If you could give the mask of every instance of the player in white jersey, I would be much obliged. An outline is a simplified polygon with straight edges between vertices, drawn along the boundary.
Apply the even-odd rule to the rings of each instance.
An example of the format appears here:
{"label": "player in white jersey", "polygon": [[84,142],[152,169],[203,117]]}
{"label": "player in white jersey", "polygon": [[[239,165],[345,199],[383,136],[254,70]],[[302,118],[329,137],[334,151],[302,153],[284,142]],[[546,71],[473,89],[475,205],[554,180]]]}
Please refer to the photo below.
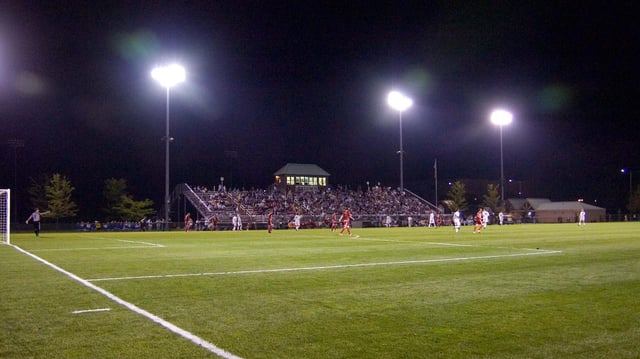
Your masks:
{"label": "player in white jersey", "polygon": [[296,231],[300,229],[301,225],[301,215],[297,214],[294,217],[294,223],[295,229]]}
{"label": "player in white jersey", "polygon": [[490,216],[489,212],[485,209],[483,209],[482,212],[482,224],[483,228],[486,228],[489,222],[489,216]]}
{"label": "player in white jersey", "polygon": [[453,220],[454,228],[456,233],[459,232],[461,225],[461,214],[459,210],[456,210],[453,214]]}

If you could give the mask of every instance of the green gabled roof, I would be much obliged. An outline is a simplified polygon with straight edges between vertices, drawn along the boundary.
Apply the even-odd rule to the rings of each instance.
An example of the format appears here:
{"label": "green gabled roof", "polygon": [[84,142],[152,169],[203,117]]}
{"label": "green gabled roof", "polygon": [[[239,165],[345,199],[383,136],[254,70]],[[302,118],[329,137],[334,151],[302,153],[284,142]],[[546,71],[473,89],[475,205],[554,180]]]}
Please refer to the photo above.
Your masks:
{"label": "green gabled roof", "polygon": [[314,176],[323,176],[327,177],[331,175],[330,174],[318,166],[314,164],[306,164],[288,163],[280,169],[273,174],[277,176],[284,175]]}

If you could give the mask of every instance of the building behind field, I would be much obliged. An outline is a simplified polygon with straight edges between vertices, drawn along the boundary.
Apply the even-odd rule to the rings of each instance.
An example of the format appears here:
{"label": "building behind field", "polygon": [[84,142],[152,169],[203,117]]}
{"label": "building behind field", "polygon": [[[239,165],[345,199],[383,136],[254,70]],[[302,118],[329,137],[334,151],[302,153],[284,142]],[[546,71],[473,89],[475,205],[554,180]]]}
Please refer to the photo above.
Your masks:
{"label": "building behind field", "polygon": [[326,188],[328,185],[328,178],[330,174],[315,164],[305,164],[289,163],[284,166],[274,173],[275,179],[275,184],[279,186],[290,187],[298,189],[309,189]]}
{"label": "building behind field", "polygon": [[571,201],[553,202],[545,198],[531,198],[521,199],[508,199],[512,214],[522,222],[549,223],[573,223],[577,222],[579,212],[583,209],[585,210],[587,222],[599,222],[606,221],[606,209],[604,208],[578,201]]}

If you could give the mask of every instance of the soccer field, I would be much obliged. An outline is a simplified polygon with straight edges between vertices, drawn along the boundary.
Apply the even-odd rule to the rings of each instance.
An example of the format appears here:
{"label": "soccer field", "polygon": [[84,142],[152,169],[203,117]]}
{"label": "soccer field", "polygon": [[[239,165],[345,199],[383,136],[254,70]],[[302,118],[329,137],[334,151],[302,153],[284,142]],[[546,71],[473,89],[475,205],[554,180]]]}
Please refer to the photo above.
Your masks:
{"label": "soccer field", "polygon": [[595,223],[582,227],[572,224],[490,226],[480,234],[472,234],[470,226],[455,234],[451,226],[431,230],[426,227],[353,229],[354,236],[339,236],[327,229],[230,232],[201,232],[43,233],[37,240],[32,233],[12,234],[12,246],[0,245],[1,327],[0,358],[471,358],[640,358],[640,223]]}

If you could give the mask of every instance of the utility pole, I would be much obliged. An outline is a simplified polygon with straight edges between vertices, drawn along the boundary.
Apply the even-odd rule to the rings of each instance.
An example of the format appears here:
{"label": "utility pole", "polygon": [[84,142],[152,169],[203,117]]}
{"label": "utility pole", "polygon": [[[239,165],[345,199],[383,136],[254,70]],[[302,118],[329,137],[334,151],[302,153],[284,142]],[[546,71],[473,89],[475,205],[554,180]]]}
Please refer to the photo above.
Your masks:
{"label": "utility pole", "polygon": [[13,202],[13,217],[14,221],[17,221],[17,199],[18,195],[17,184],[17,152],[18,148],[23,148],[25,143],[23,139],[10,139],[7,141],[7,145],[12,148],[13,148],[14,152],[14,189],[12,198]]}

